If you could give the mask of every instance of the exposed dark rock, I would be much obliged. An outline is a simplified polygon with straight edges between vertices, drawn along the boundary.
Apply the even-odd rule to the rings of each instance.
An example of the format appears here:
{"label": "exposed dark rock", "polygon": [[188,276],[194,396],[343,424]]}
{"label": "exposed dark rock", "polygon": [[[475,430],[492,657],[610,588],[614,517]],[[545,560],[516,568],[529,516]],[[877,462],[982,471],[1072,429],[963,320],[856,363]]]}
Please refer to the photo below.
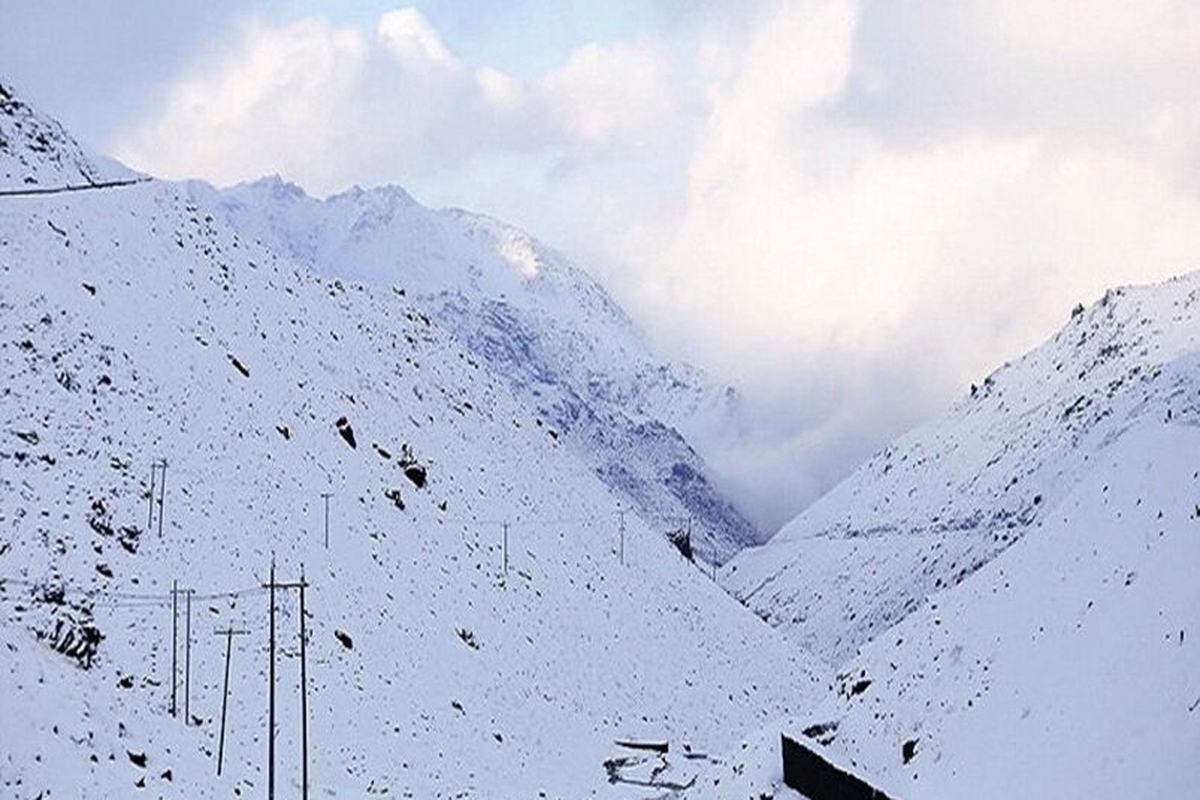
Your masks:
{"label": "exposed dark rock", "polygon": [[357,445],[355,436],[351,425],[346,417],[342,415],[335,423],[338,432],[351,448],[356,449]]}
{"label": "exposed dark rock", "polygon": [[413,465],[405,468],[404,473],[408,479],[416,488],[421,489],[426,485],[427,475],[425,467],[418,465]]}
{"label": "exposed dark rock", "polygon": [[400,490],[395,488],[385,490],[384,496],[391,501],[396,508],[403,511],[406,508]]}

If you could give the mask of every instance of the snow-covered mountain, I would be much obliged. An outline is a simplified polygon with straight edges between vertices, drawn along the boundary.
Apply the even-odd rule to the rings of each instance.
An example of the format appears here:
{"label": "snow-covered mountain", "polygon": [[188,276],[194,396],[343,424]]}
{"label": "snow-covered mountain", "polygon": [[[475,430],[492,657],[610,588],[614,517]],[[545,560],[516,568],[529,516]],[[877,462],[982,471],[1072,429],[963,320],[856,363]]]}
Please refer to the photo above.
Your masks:
{"label": "snow-covered mountain", "polygon": [[801,738],[804,731],[828,744],[820,749],[869,778],[891,796],[943,800],[971,797],[979,800],[1085,798],[1092,800],[1195,796],[1200,776],[1200,588],[1194,572],[1200,558],[1200,393],[1196,390],[1200,364],[1194,355],[1163,371],[1161,380],[1182,389],[1167,405],[1131,420],[1122,432],[1094,453],[1087,468],[1060,500],[1014,545],[955,588],[933,595],[921,609],[870,643],[841,671],[840,688],[822,707],[796,721],[791,733]]}
{"label": "snow-covered mountain", "polygon": [[37,113],[4,85],[0,83],[0,117],[4,122],[3,134],[0,138],[0,189],[9,191],[93,184],[135,178],[135,173],[112,160],[86,153],[56,120]]}
{"label": "snow-covered mountain", "polygon": [[244,238],[261,242],[322,274],[399,288],[477,357],[506,379],[516,395],[539,413],[633,511],[660,528],[681,526],[683,518],[694,517],[695,550],[706,559],[724,561],[741,547],[760,542],[762,538],[742,514],[710,485],[704,461],[684,437],[716,425],[733,425],[738,408],[733,388],[719,387],[693,367],[665,362],[650,351],[643,336],[603,289],[561,255],[521,231],[488,217],[455,209],[433,210],[423,207],[400,188],[354,189],[321,201],[274,177],[220,191],[199,182],[188,187],[193,199],[213,208]]}
{"label": "snow-covered mountain", "polygon": [[1200,272],[1159,285],[1112,290],[1090,308],[1076,307],[1067,325],[1046,344],[992,374],[941,418],[905,436],[878,454],[768,544],[734,558],[730,583],[760,614],[839,666],[837,689],[819,709],[795,719],[790,732],[896,798],[1108,798],[1190,796],[1200,776],[1200,649],[1196,636],[1200,593],[1193,571],[1200,552]]}
{"label": "snow-covered mountain", "polygon": [[767,546],[746,551],[732,562],[727,585],[767,620],[784,628],[798,642],[838,664],[866,642],[919,607],[931,593],[960,582],[1058,510],[1113,441],[1145,419],[1162,421],[1180,413],[1181,398],[1194,395],[1200,376],[1191,366],[1200,348],[1200,274],[1192,274],[1160,286],[1112,290],[1090,308],[1076,307],[1065,327],[1039,348],[988,376],[944,416],[917,429],[882,450],[783,529]]}
{"label": "snow-covered mountain", "polygon": [[[822,693],[824,668],[796,651],[679,556],[658,530],[620,509],[629,501],[557,432],[563,422],[529,403],[459,329],[448,330],[404,286],[376,287],[322,275],[225,224],[228,212],[189,186],[150,181],[130,186],[0,198],[0,671],[0,796],[21,798],[240,797],[267,795],[269,570],[274,557],[278,608],[276,780],[279,796],[298,796],[302,779],[300,669],[306,667],[310,782],[313,797],[625,798],[670,792],[725,764],[745,732],[806,708]],[[92,184],[96,163],[56,127],[6,91],[0,111],[0,172],[7,187]],[[227,629],[249,632],[231,636],[223,774],[218,777]],[[626,738],[670,741],[666,757],[613,746]],[[462,218],[482,239],[501,236],[490,222]],[[650,382],[638,404],[656,403]],[[631,391],[614,378],[611,392]]]}

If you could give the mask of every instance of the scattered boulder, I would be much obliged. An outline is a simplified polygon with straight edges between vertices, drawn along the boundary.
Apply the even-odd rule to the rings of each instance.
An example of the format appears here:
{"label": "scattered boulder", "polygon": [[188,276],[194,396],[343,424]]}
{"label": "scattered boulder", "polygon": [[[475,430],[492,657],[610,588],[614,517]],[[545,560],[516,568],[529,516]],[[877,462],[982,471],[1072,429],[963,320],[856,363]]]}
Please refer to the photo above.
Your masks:
{"label": "scattered boulder", "polygon": [[427,470],[419,461],[408,444],[404,443],[401,449],[401,453],[398,459],[398,463],[408,480],[413,483],[416,488],[420,489],[424,488],[427,482]]}
{"label": "scattered boulder", "polygon": [[351,425],[346,417],[342,415],[335,423],[338,432],[352,449],[357,449],[356,439]]}
{"label": "scattered boulder", "polygon": [[427,472],[424,466],[414,464],[404,468],[404,473],[406,477],[416,488],[421,489],[426,485],[427,477]]}
{"label": "scattered boulder", "polygon": [[232,354],[228,354],[228,357],[232,365],[246,378],[250,378],[250,373],[248,369],[237,357]]}
{"label": "scattered boulder", "polygon": [[396,508],[403,511],[406,507],[399,489],[391,488],[384,491],[384,496],[391,501]]}
{"label": "scattered boulder", "polygon": [[682,529],[667,532],[667,538],[688,561],[694,562],[694,555],[690,539],[690,533]]}
{"label": "scattered boulder", "polygon": [[134,526],[122,526],[118,532],[118,542],[129,554],[136,554],[140,543],[141,529]]}

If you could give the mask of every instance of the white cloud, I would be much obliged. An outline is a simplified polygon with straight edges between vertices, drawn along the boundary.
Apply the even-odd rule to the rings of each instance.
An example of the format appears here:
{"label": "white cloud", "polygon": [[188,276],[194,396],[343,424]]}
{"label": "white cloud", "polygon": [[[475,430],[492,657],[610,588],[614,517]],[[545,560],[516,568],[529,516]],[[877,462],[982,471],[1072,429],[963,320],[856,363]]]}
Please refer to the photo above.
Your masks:
{"label": "white cloud", "polygon": [[162,112],[124,138],[119,156],[162,175],[200,174],[223,183],[276,170],[318,192],[353,184],[400,181],[428,199],[481,208],[524,225],[582,257],[658,337],[746,385],[752,426],[735,440],[716,440],[724,473],[764,520],[778,522],[887,436],[922,418],[987,371],[1051,333],[1072,306],[1117,283],[1151,280],[1200,266],[1200,194],[1200,9],[1188,0],[1101,0],[1087,4],[1026,0],[929,4],[891,0],[767,0],[750,6],[665,0],[680,20],[679,40],[587,44],[547,75],[522,82],[493,65],[473,65],[450,51],[426,19],[410,8],[385,14],[374,39],[312,19],[281,27],[251,24],[225,57],[177,82]]}
{"label": "white cloud", "polygon": [[[895,36],[913,35],[896,55],[896,42],[876,43],[879,3],[778,2],[749,29],[725,38],[714,30],[703,52],[713,102],[689,161],[689,183],[675,229],[660,240],[640,296],[661,334],[748,385],[756,425],[752,437],[728,444],[728,461],[763,467],[752,481],[744,468],[728,478],[773,521],[797,506],[777,499],[789,481],[797,499],[807,499],[879,443],[964,390],[969,382],[1049,335],[1076,301],[1089,301],[1111,284],[1153,280],[1200,266],[1200,182],[1180,181],[1177,167],[1196,154],[1200,102],[1186,77],[1200,50],[1200,28],[1183,3],[1159,3],[1150,11],[1116,3],[1118,15],[1073,26],[1041,3],[979,4],[939,13],[910,13]],[[923,110],[938,121],[932,127],[906,118]],[[980,93],[977,109],[955,105],[974,91]],[[860,106],[866,85],[884,100]],[[915,4],[892,4],[885,14],[900,15]],[[1124,29],[1144,38],[1133,45],[1117,35]],[[632,266],[640,254],[626,251],[620,256]],[[1170,28],[1188,19],[1189,34]]]}
{"label": "white cloud", "polygon": [[407,62],[436,64],[456,66],[456,61],[428,20],[416,8],[405,8],[388,12],[382,15],[378,27],[378,38],[390,52],[400,61]]}
{"label": "white cloud", "polygon": [[540,80],[536,89],[557,115],[559,124],[572,136],[584,142],[609,141],[616,138],[645,143],[653,142],[660,133],[671,127],[682,106],[672,79],[669,53],[648,43],[620,44],[609,47],[590,42],[576,50],[566,63]]}
{"label": "white cloud", "polygon": [[665,54],[651,44],[583,45],[562,67],[537,81],[522,82],[491,65],[472,67],[450,51],[427,19],[417,9],[405,8],[382,15],[374,40],[313,18],[278,27],[251,22],[226,54],[175,83],[159,113],[122,137],[115,146],[116,154],[131,164],[165,176],[201,175],[222,184],[277,171],[317,192],[335,191],[353,183],[435,180],[472,162],[508,153],[552,152],[571,153],[620,141],[645,142],[669,127],[678,106]]}

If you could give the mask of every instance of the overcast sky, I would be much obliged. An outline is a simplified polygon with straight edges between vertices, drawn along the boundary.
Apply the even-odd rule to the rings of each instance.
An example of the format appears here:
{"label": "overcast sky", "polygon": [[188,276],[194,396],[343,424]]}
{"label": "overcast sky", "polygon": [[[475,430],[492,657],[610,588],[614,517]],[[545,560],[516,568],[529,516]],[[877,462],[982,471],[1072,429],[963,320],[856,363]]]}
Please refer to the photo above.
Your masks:
{"label": "overcast sky", "polygon": [[760,523],[777,525],[891,436],[947,407],[973,381],[1052,334],[1077,302],[1091,302],[1110,285],[1157,280],[1200,267],[1200,4],[1190,0],[775,0],[728,2],[713,0],[433,0],[408,6],[373,0],[214,0],[191,4],[145,0],[0,0],[0,75],[95,148],[163,177],[201,176],[222,184],[276,172],[321,196],[357,184],[401,183],[427,205],[462,205],[514,222],[563,250],[601,279],[667,352],[696,362],[742,387],[753,424],[723,446],[715,467]]}

